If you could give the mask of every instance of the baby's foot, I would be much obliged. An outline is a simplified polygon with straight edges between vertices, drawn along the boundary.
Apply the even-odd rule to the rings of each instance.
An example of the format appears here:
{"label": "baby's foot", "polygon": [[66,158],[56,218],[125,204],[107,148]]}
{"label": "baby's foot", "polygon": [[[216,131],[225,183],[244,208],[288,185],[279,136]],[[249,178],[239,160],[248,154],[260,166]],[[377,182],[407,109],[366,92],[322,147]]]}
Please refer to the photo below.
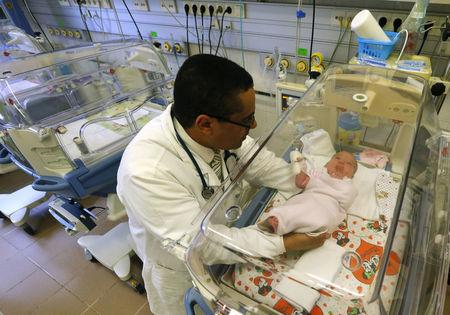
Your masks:
{"label": "baby's foot", "polygon": [[267,220],[262,221],[257,224],[260,229],[274,234],[277,229],[278,225],[278,220],[275,216],[271,216],[266,219]]}
{"label": "baby's foot", "polygon": [[272,232],[278,231],[277,230],[279,221],[278,223],[278,221],[277,217],[273,216],[271,216],[267,219],[267,223],[271,226]]}

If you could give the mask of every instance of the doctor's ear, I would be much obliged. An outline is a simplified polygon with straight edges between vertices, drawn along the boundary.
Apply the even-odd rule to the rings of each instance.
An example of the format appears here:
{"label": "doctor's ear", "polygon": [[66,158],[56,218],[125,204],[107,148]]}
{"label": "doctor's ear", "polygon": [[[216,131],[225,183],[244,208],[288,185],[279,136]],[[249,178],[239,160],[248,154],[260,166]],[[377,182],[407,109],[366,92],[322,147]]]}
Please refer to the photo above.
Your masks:
{"label": "doctor's ear", "polygon": [[195,125],[198,130],[205,134],[209,134],[208,135],[212,134],[212,126],[214,123],[214,118],[210,117],[207,115],[200,115],[196,118],[195,123]]}

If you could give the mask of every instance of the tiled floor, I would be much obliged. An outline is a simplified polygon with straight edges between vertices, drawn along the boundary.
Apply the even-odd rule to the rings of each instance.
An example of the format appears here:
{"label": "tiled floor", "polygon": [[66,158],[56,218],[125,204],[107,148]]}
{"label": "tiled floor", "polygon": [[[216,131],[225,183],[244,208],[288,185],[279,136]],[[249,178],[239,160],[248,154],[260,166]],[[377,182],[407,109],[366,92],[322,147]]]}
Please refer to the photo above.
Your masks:
{"label": "tiled floor", "polygon": [[[20,228],[15,227],[8,220],[0,219],[0,313],[5,315],[28,314],[56,315],[65,314],[137,314],[141,315],[151,314],[146,299],[146,295],[140,295],[116,277],[114,273],[98,263],[93,263],[85,260],[83,252],[76,242],[79,235],[72,237],[66,234],[59,223],[49,215],[47,208],[43,205],[33,210],[31,223],[38,231],[35,236],[28,235]],[[9,193],[29,183],[31,179],[19,170],[8,174],[0,175],[0,194]],[[98,225],[89,234],[102,234],[117,224],[107,220],[105,213],[100,213]],[[89,198],[83,201],[85,206],[95,205],[104,205],[104,200],[97,198]],[[132,271],[137,278],[140,272],[134,263]]]}

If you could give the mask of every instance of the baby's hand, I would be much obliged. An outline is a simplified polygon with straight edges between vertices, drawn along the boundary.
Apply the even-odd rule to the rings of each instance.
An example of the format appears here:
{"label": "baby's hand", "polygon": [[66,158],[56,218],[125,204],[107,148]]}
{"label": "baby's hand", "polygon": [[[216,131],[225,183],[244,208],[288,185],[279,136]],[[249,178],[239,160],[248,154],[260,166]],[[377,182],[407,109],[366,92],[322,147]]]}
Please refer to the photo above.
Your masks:
{"label": "baby's hand", "polygon": [[295,183],[298,188],[305,189],[308,183],[310,178],[305,172],[301,171],[300,173],[296,175],[295,179]]}
{"label": "baby's hand", "polygon": [[291,167],[292,167],[294,174],[297,174],[302,171],[306,169],[306,161],[302,154],[297,150],[293,150],[290,154]]}

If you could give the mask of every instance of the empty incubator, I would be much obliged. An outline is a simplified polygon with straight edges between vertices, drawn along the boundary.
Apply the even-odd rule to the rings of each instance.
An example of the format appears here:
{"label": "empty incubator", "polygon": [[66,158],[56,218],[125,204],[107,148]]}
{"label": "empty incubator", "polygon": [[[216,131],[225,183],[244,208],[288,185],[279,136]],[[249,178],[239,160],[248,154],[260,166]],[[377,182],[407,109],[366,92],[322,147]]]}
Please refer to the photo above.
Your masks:
{"label": "empty incubator", "polygon": [[123,150],[136,133],[149,121],[160,114],[171,101],[172,85],[173,77],[163,57],[149,44],[143,42],[130,40],[96,44],[19,58],[2,65],[2,78],[0,78],[0,142],[8,151],[10,157],[21,169],[34,176],[33,189],[40,191],[47,191],[70,197],[81,198],[93,193],[106,194],[115,191],[116,173]]}

